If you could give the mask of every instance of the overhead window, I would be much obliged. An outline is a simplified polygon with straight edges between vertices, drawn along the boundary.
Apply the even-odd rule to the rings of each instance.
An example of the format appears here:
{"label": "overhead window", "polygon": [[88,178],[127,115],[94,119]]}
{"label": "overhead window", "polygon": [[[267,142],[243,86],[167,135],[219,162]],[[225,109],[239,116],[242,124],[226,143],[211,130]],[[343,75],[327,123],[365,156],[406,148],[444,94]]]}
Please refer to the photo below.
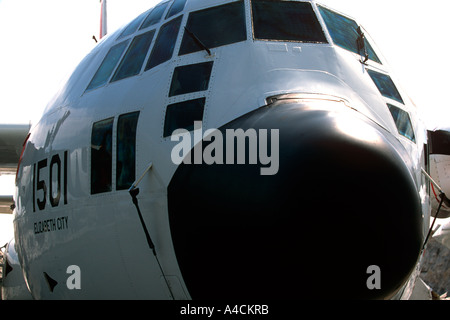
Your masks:
{"label": "overhead window", "polygon": [[130,23],[129,24],[120,35],[118,38],[119,39],[123,38],[132,34],[137,31],[137,30],[146,16],[148,15],[149,11],[148,11],[146,12],[145,12],[140,15]]}
{"label": "overhead window", "polygon": [[170,8],[166,18],[167,19],[177,14],[183,10],[186,2],[186,0],[175,0]]}
{"label": "overhead window", "polygon": [[146,71],[164,62],[168,61],[172,57],[176,41],[182,18],[181,16],[161,26],[160,30],[151,54],[145,69]]}
{"label": "overhead window", "polygon": [[415,142],[415,137],[414,132],[410,118],[409,114],[405,111],[401,109],[390,104],[387,104],[388,107],[391,113],[398,130],[399,134],[400,134],[405,137],[414,142]]}
{"label": "overhead window", "polygon": [[112,47],[109,51],[90,83],[86,89],[89,90],[97,88],[107,83],[108,80],[111,75],[124,51],[128,44],[128,41],[124,41]]}
{"label": "overhead window", "polygon": [[140,29],[144,29],[160,22],[161,18],[165,11],[168,4],[168,2],[159,5],[155,7],[147,17],[140,28]]}
{"label": "overhead window", "polygon": [[172,135],[173,131],[177,129],[185,129],[191,132],[194,128],[194,121],[202,121],[205,102],[206,98],[199,98],[201,99],[196,99],[173,104],[167,106],[164,129],[164,137]]}
{"label": "overhead window", "polygon": [[96,194],[111,191],[112,185],[112,135],[114,118],[110,118],[105,120],[99,121],[94,123],[92,128],[91,145],[91,194]]}
{"label": "overhead window", "polygon": [[358,33],[358,26],[355,21],[321,6],[319,6],[319,10],[324,20],[333,41],[336,45],[355,53],[360,54],[362,53],[362,47],[357,45],[363,38],[365,48],[369,59],[378,63],[382,63],[381,62],[370,44],[364,36],[362,39],[360,31]]}
{"label": "overhead window", "polygon": [[135,180],[136,150],[136,132],[138,119],[140,111],[126,114],[119,116],[117,127],[117,154],[116,173],[117,171],[116,180],[116,190],[122,190],[129,189]]}
{"label": "overhead window", "polygon": [[170,89],[169,93],[169,97],[194,92],[207,90],[212,69],[213,62],[207,62],[203,63],[184,66],[176,67],[173,75]]}
{"label": "overhead window", "polygon": [[151,43],[155,32],[154,30],[153,30],[137,36],[133,40],[130,46],[122,60],[114,76],[111,81],[115,81],[119,80],[139,74]]}
{"label": "overhead window", "polygon": [[397,101],[403,104],[404,104],[403,100],[400,94],[390,76],[371,70],[367,70],[372,79],[380,92],[383,96]]}
{"label": "overhead window", "polygon": [[191,13],[190,13],[186,27],[189,32],[185,32],[183,38],[179,54],[182,55],[203,50],[203,48],[195,41],[195,37],[209,49],[246,40],[245,10],[243,1],[239,1]]}
{"label": "overhead window", "polygon": [[289,41],[301,42],[326,43],[327,41],[323,31],[310,3],[306,2],[270,0],[252,0],[253,32],[255,39],[264,40]]}

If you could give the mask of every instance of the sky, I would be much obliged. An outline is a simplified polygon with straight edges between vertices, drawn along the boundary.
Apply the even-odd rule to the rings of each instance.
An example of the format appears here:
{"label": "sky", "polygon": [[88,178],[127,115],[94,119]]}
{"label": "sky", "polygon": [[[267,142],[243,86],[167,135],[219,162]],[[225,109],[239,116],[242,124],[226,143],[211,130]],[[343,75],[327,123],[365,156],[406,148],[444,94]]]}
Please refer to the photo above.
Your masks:
{"label": "sky", "polygon": [[[0,0],[0,123],[36,123],[46,105],[58,88],[87,53],[95,47],[94,35],[98,38],[99,29],[100,5],[99,0]],[[430,2],[415,0],[379,0],[375,1],[347,0],[323,0],[318,2],[347,14],[356,19],[368,32],[388,62],[400,84],[408,93],[419,109],[429,129],[450,125],[450,100],[446,98],[449,82],[446,78],[450,73],[450,65],[447,61],[447,55],[450,51],[448,32],[450,28],[448,17],[450,10],[450,0],[437,0]],[[111,33],[141,13],[157,4],[160,0],[108,0],[108,32]],[[14,190],[14,177],[1,176],[0,181],[0,194],[12,194]],[[0,215],[0,247],[4,241],[2,226],[9,225],[10,215]]]}

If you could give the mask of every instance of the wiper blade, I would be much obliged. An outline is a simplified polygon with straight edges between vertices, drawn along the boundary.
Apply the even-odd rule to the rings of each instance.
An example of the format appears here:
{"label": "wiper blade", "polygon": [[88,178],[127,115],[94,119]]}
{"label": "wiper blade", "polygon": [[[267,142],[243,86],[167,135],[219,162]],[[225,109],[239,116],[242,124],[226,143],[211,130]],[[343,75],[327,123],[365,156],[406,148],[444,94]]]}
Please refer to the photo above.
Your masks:
{"label": "wiper blade", "polygon": [[[365,59],[361,61],[364,65],[369,59],[369,55],[367,51],[366,44],[365,36],[363,30],[362,32],[360,25],[357,30],[358,34],[357,44],[358,50],[364,58]],[[360,52],[363,51],[363,53]]]}
{"label": "wiper blade", "polygon": [[197,36],[185,27],[184,28],[187,33],[194,41],[197,45],[208,53],[208,55],[211,55],[211,52],[209,48],[205,46]]}

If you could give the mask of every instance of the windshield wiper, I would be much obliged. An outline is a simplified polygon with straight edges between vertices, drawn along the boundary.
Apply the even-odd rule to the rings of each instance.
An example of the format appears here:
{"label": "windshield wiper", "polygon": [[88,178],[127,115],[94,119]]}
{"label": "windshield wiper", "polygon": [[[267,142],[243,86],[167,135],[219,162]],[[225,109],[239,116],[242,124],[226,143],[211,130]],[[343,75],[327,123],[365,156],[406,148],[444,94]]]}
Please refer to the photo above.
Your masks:
{"label": "windshield wiper", "polygon": [[[361,60],[361,63],[366,64],[366,63],[369,59],[369,55],[367,51],[365,36],[360,26],[359,25],[357,30],[358,34],[357,45],[359,53],[364,57],[364,60]],[[363,53],[360,52],[363,51]]]}
{"label": "windshield wiper", "polygon": [[211,52],[209,48],[205,46],[197,36],[185,27],[184,28],[187,33],[194,41],[198,46],[204,50],[211,56]]}

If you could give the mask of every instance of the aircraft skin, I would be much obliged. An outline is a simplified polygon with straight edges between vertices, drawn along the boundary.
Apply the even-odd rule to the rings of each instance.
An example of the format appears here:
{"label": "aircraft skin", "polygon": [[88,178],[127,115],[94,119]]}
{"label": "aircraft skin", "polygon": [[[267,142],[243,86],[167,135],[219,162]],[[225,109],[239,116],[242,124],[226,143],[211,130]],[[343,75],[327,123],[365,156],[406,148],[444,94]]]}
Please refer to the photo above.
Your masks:
{"label": "aircraft skin", "polygon": [[[330,286],[339,292],[338,299],[379,299],[408,298],[419,270],[423,242],[427,233],[430,214],[429,182],[420,170],[427,169],[426,131],[417,115],[416,108],[395,80],[382,56],[376,51],[376,61],[336,45],[324,17],[331,10],[312,1],[300,2],[317,30],[315,40],[262,39],[265,30],[255,25],[252,16],[273,2],[262,1],[167,1],[162,19],[154,25],[120,38],[127,26],[105,37],[81,63],[48,106],[41,120],[31,130],[18,171],[14,217],[16,249],[26,283],[34,299],[198,299],[243,298],[289,299],[322,297]],[[278,144],[279,164],[263,162],[238,164],[174,163],[171,154],[182,138],[172,141],[168,125],[181,106],[195,110],[200,105],[204,110],[199,119],[189,113],[180,113],[179,124],[185,119],[201,121],[202,128],[189,132],[191,137],[203,137],[202,154],[212,141],[201,133],[216,127],[225,138],[227,130],[256,130],[259,138],[267,131],[267,140]],[[100,66],[113,47],[153,30],[154,35],[137,74],[89,88]],[[234,43],[213,44],[220,34],[210,25],[213,40],[203,39],[195,28],[194,14],[210,7],[238,12],[243,21],[232,24],[242,33]],[[160,30],[175,30],[179,26],[169,59],[147,69]],[[390,111],[392,107],[408,113],[414,137],[401,134]],[[179,75],[194,66],[206,71],[208,84],[192,90],[198,83],[186,81]],[[138,201],[142,222],[128,190],[140,176]],[[382,287],[370,287],[371,266],[379,267]],[[386,74],[395,84],[398,96],[390,96],[380,88],[386,83]],[[184,41],[190,41],[193,52],[180,54]],[[71,265],[79,268],[79,287],[72,287],[75,273]],[[182,9],[167,18],[173,5]],[[174,78],[180,81],[181,93],[177,93]],[[150,246],[145,229],[154,245],[156,256]],[[122,128],[135,125],[135,133]],[[277,150],[273,143],[269,148],[273,156]],[[114,78],[118,71],[112,71],[108,79]],[[223,154],[229,152],[224,143]]]}
{"label": "aircraft skin", "polygon": [[1,296],[2,300],[31,300],[32,296],[25,283],[22,271],[15,248],[15,241],[13,238],[6,246],[5,251],[5,255],[3,259],[4,260],[3,273],[2,292]]}

